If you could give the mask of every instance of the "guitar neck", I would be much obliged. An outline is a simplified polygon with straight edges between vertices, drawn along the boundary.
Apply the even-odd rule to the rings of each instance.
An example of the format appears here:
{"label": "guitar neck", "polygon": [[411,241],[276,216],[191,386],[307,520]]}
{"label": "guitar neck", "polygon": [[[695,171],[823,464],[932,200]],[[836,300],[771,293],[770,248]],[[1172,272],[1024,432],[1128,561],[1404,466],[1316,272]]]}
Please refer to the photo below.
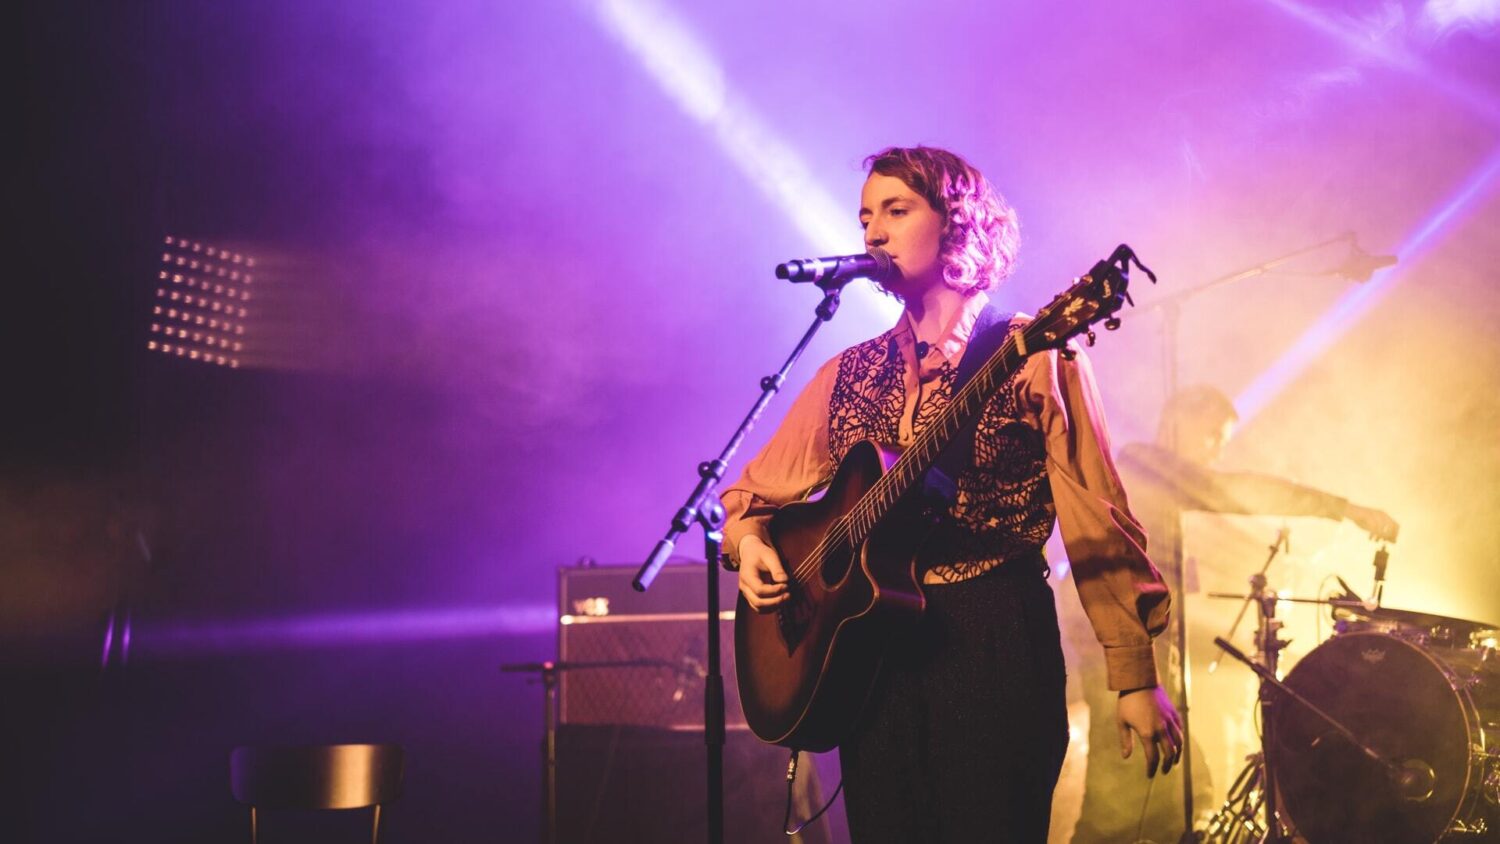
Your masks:
{"label": "guitar neck", "polygon": [[1028,356],[1016,342],[1013,333],[990,358],[958,392],[939,416],[915,440],[890,469],[847,514],[852,540],[855,545],[863,542],[874,527],[928,471],[957,434],[978,416],[984,405],[1024,362]]}

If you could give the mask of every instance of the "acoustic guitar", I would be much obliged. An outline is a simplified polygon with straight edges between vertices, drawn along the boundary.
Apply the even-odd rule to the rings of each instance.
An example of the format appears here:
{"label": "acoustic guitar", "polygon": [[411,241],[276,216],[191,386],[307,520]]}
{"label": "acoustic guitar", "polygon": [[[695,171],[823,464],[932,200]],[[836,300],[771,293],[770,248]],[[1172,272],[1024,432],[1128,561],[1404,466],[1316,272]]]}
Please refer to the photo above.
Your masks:
{"label": "acoustic guitar", "polygon": [[1111,330],[1120,325],[1116,314],[1128,300],[1128,273],[1131,262],[1156,279],[1123,244],[1020,327],[1011,330],[1000,347],[955,394],[945,409],[900,455],[870,440],[854,444],[842,460],[820,499],[781,506],[769,522],[769,534],[788,571],[790,598],[772,612],[756,613],[740,595],[735,616],[736,670],[744,714],[753,732],[764,741],[818,753],[834,748],[846,737],[876,680],[887,641],[911,628],[925,608],[915,557],[934,520],[928,471],[960,431],[968,430],[988,400],[1031,355],[1054,349],[1071,359],[1070,339],[1083,334],[1092,346],[1096,322]]}

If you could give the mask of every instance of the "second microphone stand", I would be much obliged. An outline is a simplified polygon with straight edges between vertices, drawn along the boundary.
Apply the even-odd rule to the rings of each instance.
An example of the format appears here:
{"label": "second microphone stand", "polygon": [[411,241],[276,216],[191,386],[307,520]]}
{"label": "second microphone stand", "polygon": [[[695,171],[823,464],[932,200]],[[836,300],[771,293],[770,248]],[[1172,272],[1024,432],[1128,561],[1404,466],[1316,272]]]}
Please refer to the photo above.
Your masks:
{"label": "second microphone stand", "polygon": [[[1170,399],[1177,394],[1179,387],[1179,334],[1182,305],[1210,289],[1267,274],[1301,256],[1340,242],[1356,244],[1353,233],[1344,234],[1300,248],[1253,266],[1212,279],[1200,284],[1143,304],[1138,309],[1138,314],[1159,309],[1163,315],[1162,340],[1162,367],[1166,397]],[[1176,547],[1169,549],[1176,591],[1173,610],[1179,665],[1178,701],[1183,733],[1184,752],[1182,762],[1184,831],[1178,844],[1191,844],[1197,840],[1193,802],[1192,725],[1190,699],[1191,685],[1187,630],[1186,599],[1186,563],[1181,545],[1181,532],[1175,531]],[[1178,434],[1174,424],[1168,435],[1174,451],[1179,448]]]}

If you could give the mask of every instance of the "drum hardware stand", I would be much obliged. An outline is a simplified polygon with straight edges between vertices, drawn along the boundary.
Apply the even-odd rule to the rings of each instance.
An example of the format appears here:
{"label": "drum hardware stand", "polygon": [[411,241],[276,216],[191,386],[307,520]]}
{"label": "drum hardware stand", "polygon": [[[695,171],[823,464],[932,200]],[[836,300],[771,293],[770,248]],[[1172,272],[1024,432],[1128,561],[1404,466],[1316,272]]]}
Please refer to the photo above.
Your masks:
{"label": "drum hardware stand", "polygon": [[[1246,612],[1252,601],[1262,600],[1268,570],[1279,552],[1289,552],[1290,529],[1284,525],[1278,529],[1275,541],[1268,548],[1269,554],[1260,571],[1251,577],[1251,594],[1244,596],[1241,606],[1225,638],[1232,640],[1237,632]],[[1216,671],[1222,654],[1218,654],[1210,663],[1207,669],[1210,674]],[[1257,643],[1260,644],[1265,632],[1260,630],[1257,634]],[[1210,597],[1229,597],[1220,593],[1213,593]],[[1279,630],[1281,622],[1274,622]],[[1274,652],[1272,652],[1273,664],[1274,671]]]}
{"label": "drum hardware stand", "polygon": [[[1246,770],[1241,773],[1225,805],[1209,826],[1233,833],[1242,830],[1255,830],[1254,841],[1277,844],[1290,841],[1283,831],[1276,807],[1274,772],[1270,763],[1275,700],[1271,693],[1274,687],[1262,680],[1258,697],[1261,714],[1262,750],[1251,758]],[[1278,552],[1287,544],[1289,531],[1283,527],[1270,547],[1268,557],[1261,570],[1250,578],[1251,593],[1245,596],[1210,593],[1210,598],[1243,597],[1244,602],[1230,632],[1231,637],[1237,629],[1245,611],[1252,601],[1258,605],[1257,652],[1264,665],[1251,660],[1228,643],[1224,637],[1215,637],[1215,643],[1224,651],[1246,663],[1262,678],[1269,676],[1272,682],[1281,685],[1275,680],[1281,650],[1290,642],[1279,638],[1283,623],[1275,617],[1277,594],[1267,588],[1266,573]],[[1264,821],[1257,820],[1256,813],[1262,808]],[[1206,840],[1231,841],[1244,839],[1223,838]],[[1241,796],[1236,800],[1236,790],[1241,790]]]}
{"label": "drum hardware stand", "polygon": [[[1270,695],[1270,687],[1262,682],[1259,697],[1262,716],[1262,751],[1251,756],[1246,767],[1236,780],[1219,812],[1211,820],[1202,840],[1219,844],[1238,844],[1242,842],[1284,842],[1274,804],[1274,784],[1266,750],[1271,747],[1269,718],[1275,704]],[[1278,596],[1267,588],[1267,573],[1278,554],[1289,549],[1290,529],[1283,525],[1268,548],[1268,555],[1260,570],[1250,577],[1250,594],[1244,596],[1210,593],[1211,598],[1242,598],[1241,606],[1226,637],[1216,637],[1215,642],[1224,648],[1225,639],[1234,637],[1250,604],[1255,602],[1259,608],[1256,638],[1257,650],[1266,667],[1252,665],[1253,670],[1267,670],[1274,679],[1279,661],[1279,653],[1289,643],[1278,636],[1283,625],[1274,615]],[[1208,667],[1210,673],[1216,670],[1221,655],[1216,655]],[[1265,821],[1258,820],[1263,807]]]}
{"label": "drum hardware stand", "polygon": [[776,374],[760,379],[761,394],[716,459],[698,464],[699,481],[672,520],[669,528],[638,572],[632,584],[639,593],[647,591],[672,553],[678,538],[697,524],[704,529],[707,597],[707,670],[704,697],[704,736],[707,749],[707,837],[710,844],[722,844],[724,837],[723,753],[725,740],[724,690],[721,668],[718,573],[720,560],[728,560],[722,552],[724,509],[714,491],[724,476],[730,460],[773,397],[784,384],[789,371],[799,359],[820,327],[836,315],[842,290],[853,278],[831,273],[815,282],[824,293],[814,320]]}

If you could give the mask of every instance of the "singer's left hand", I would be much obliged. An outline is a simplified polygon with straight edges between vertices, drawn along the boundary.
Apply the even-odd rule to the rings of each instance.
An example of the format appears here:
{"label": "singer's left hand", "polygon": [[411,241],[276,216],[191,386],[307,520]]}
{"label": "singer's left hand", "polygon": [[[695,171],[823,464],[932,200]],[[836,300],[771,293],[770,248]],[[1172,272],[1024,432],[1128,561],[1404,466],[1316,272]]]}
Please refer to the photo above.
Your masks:
{"label": "singer's left hand", "polygon": [[1146,777],[1154,777],[1159,767],[1164,776],[1179,760],[1184,747],[1181,720],[1165,691],[1159,685],[1120,693],[1117,709],[1117,725],[1120,735],[1122,758],[1130,758],[1135,737],[1139,736],[1146,759]]}

